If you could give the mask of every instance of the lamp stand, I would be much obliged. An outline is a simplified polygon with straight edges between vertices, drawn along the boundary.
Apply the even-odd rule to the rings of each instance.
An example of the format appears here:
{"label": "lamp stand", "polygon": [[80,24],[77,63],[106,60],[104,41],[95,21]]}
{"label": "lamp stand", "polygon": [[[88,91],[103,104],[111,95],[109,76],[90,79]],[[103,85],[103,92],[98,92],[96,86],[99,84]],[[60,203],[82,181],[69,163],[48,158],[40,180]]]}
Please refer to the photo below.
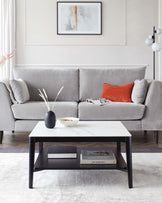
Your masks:
{"label": "lamp stand", "polygon": [[[153,51],[153,80],[155,80],[155,51]],[[153,36],[152,34],[153,43],[155,43],[155,32],[156,34],[155,25],[153,28]]]}
{"label": "lamp stand", "polygon": [[155,80],[155,52],[153,52],[153,80]]}
{"label": "lamp stand", "polygon": [[153,80],[157,79],[156,78],[156,66],[155,68],[156,63],[155,52],[160,52],[158,51],[162,50],[162,44],[161,44],[157,41],[156,43],[156,35],[158,35],[162,34],[162,30],[161,28],[155,29],[155,26],[153,26],[153,31],[152,35],[148,35],[150,36],[145,40],[145,44],[148,46],[151,46],[152,48],[153,54],[152,61],[153,59],[152,64],[152,72]]}

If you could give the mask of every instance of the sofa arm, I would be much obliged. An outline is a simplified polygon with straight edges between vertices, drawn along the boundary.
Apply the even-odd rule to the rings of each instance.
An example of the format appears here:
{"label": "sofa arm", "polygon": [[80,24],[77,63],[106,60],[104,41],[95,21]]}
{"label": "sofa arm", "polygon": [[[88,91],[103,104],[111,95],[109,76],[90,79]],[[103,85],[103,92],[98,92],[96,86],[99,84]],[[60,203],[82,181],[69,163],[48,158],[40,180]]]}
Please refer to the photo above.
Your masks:
{"label": "sofa arm", "polygon": [[15,125],[15,121],[11,108],[12,103],[10,98],[9,93],[5,85],[1,81],[0,83],[0,131],[4,131],[5,130],[7,131],[14,130]]}
{"label": "sofa arm", "polygon": [[142,129],[145,130],[152,130],[156,131],[158,130],[162,130],[162,82],[153,80],[153,81],[150,82],[146,98],[145,102],[146,108],[145,112],[144,117],[142,120]]}

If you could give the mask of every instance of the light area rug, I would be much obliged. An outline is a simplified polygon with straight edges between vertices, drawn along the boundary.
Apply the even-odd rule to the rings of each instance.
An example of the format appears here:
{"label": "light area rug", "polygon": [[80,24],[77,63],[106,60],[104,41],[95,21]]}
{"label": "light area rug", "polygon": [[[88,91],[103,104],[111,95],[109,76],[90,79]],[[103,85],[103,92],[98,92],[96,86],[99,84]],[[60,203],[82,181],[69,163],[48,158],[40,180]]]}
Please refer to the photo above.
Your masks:
{"label": "light area rug", "polygon": [[3,203],[72,203],[128,203],[162,203],[162,153],[133,153],[133,172],[134,188],[130,189],[128,187],[127,173],[119,170],[60,170],[62,171],[54,170],[42,171],[34,173],[34,189],[28,189],[28,153],[0,153],[0,202]]}

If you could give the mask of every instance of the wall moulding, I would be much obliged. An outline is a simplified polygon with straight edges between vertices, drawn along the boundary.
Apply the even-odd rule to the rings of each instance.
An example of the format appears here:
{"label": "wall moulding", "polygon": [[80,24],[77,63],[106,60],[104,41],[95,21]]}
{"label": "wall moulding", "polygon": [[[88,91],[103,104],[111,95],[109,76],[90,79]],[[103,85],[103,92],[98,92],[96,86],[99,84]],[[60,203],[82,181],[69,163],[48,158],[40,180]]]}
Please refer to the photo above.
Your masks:
{"label": "wall moulding", "polygon": [[144,66],[149,67],[149,64],[16,64],[15,66],[18,68],[45,68],[51,67],[55,68],[68,67],[66,68],[70,67],[72,68],[81,67],[79,68],[84,67],[101,67],[99,68],[104,67],[102,68],[107,67],[115,67],[113,68],[118,67],[135,67]]}
{"label": "wall moulding", "polygon": [[[126,46],[127,44],[127,0],[121,0],[118,2],[122,5],[121,8],[116,11],[112,11],[113,15],[115,15],[118,17],[119,13],[118,10],[120,10],[120,16],[122,16],[118,19],[122,21],[117,24],[115,29],[113,30],[114,25],[111,24],[111,22],[108,22],[108,25],[110,25],[112,32],[110,38],[109,36],[107,23],[106,25],[105,21],[107,13],[107,12],[103,11],[108,7],[107,4],[111,3],[113,6],[113,0],[103,0],[102,3],[102,11],[103,9],[102,18],[103,33],[104,34],[99,37],[94,36],[90,35],[89,37],[85,36],[59,36],[58,37],[55,23],[57,14],[58,13],[54,12],[55,18],[53,18],[53,24],[51,23],[53,27],[53,31],[52,29],[50,29],[51,33],[48,37],[44,37],[47,35],[42,33],[42,39],[40,34],[39,39],[36,36],[36,32],[40,33],[42,32],[39,32],[40,27],[36,21],[34,17],[32,21],[32,13],[35,7],[33,6],[37,4],[38,2],[40,7],[42,6],[43,8],[43,3],[40,2],[46,2],[47,5],[48,1],[44,1],[34,0],[35,1],[23,0],[25,1],[24,6],[24,46]],[[56,6],[56,0],[54,0],[52,5]],[[34,22],[37,26],[37,28],[34,28]],[[50,23],[48,26],[46,22],[47,28],[47,30],[50,25]],[[56,8],[53,8],[53,11],[56,11]],[[43,26],[43,21],[41,21],[42,23],[42,28]],[[118,33],[114,31],[117,29]],[[37,10],[38,14],[39,16],[39,12]],[[114,6],[113,9],[115,9]],[[32,8],[31,10],[29,9]],[[45,21],[47,20],[46,18]]]}

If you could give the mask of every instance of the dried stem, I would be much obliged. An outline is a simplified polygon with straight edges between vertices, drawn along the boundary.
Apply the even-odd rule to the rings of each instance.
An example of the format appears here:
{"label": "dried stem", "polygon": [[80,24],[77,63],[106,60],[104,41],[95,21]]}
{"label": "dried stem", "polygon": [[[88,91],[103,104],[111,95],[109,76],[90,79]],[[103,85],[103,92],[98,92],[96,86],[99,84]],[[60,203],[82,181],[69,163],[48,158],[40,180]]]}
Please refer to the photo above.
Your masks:
{"label": "dried stem", "polygon": [[62,90],[63,90],[64,86],[62,86],[59,91],[57,95],[56,96],[56,97],[54,101],[56,101],[58,97]]}
{"label": "dried stem", "polygon": [[40,94],[38,95],[43,99],[48,110],[49,111],[50,111],[50,107],[49,104],[47,96],[46,98],[47,95],[44,89],[43,93],[39,88],[38,90]]}
{"label": "dried stem", "polygon": [[[60,94],[64,88],[64,86],[62,86],[56,96],[54,101],[55,103],[57,99]],[[53,110],[55,105],[53,105],[52,110]]]}
{"label": "dried stem", "polygon": [[[49,112],[50,110],[50,105],[49,104],[48,97],[44,88],[42,92],[39,88],[38,90],[39,92],[39,95],[43,100],[44,101],[46,106]],[[62,91],[64,87],[65,86],[62,86],[56,96],[54,101],[55,103],[58,97]],[[54,104],[53,107],[51,109],[52,111],[54,108]]]}
{"label": "dried stem", "polygon": [[14,57],[14,53],[16,50],[17,49],[13,49],[11,53],[7,54],[4,56],[0,56],[0,66],[3,66],[7,60],[8,60]]}

